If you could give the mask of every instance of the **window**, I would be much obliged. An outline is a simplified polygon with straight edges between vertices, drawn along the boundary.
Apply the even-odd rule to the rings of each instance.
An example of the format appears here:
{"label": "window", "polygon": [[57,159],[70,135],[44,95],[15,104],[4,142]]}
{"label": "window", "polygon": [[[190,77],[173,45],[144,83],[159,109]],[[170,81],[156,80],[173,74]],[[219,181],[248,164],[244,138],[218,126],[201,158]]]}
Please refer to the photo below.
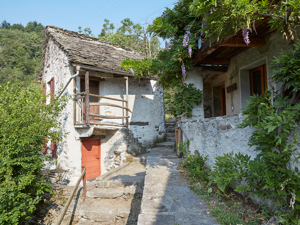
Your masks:
{"label": "window", "polygon": [[260,66],[251,70],[250,71],[250,78],[251,92],[251,96],[256,95],[260,95],[264,94],[264,93],[267,88],[267,81],[266,68],[266,64],[261,66]]}

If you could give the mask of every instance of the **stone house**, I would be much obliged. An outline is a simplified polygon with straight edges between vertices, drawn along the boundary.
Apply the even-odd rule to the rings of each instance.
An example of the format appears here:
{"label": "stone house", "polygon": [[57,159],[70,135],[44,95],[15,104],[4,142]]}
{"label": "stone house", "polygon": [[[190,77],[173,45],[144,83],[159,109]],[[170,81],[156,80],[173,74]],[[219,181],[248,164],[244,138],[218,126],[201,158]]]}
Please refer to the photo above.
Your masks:
{"label": "stone house", "polygon": [[87,167],[87,179],[95,178],[125,162],[128,156],[142,153],[146,147],[152,146],[159,140],[164,138],[165,132],[163,90],[154,88],[155,80],[151,79],[134,79],[133,75],[123,70],[120,65],[121,61],[127,58],[132,59],[142,59],[143,55],[126,47],[53,26],[47,26],[45,30],[46,38],[43,53],[42,71],[40,77],[45,93],[49,94],[48,103],[54,94],[70,96],[60,119],[62,124],[63,141],[56,143],[52,140],[47,140],[47,148],[44,148],[44,153],[52,156],[51,162],[47,164],[47,168],[53,168],[58,167],[68,171],[62,179],[69,180],[73,184],[81,174],[82,166]]}
{"label": "stone house", "polygon": [[208,155],[208,163],[213,166],[215,157],[230,152],[247,154],[253,157],[258,153],[248,146],[248,141],[253,131],[253,128],[238,129],[237,125],[241,123],[244,119],[241,108],[247,105],[247,100],[254,94],[260,95],[268,88],[273,88],[274,91],[279,90],[281,85],[272,84],[269,79],[273,72],[270,67],[273,58],[279,56],[284,52],[292,51],[292,45],[284,38],[280,35],[270,31],[267,21],[263,21],[256,25],[256,32],[249,33],[250,45],[245,45],[241,31],[235,36],[228,36],[219,42],[207,40],[202,42],[201,48],[193,54],[193,66],[187,73],[186,83],[193,83],[198,89],[203,90],[203,102],[193,109],[193,116],[189,118],[185,116],[180,117],[178,125],[181,129],[183,141],[190,139],[190,151],[194,154],[196,150],[202,155]]}

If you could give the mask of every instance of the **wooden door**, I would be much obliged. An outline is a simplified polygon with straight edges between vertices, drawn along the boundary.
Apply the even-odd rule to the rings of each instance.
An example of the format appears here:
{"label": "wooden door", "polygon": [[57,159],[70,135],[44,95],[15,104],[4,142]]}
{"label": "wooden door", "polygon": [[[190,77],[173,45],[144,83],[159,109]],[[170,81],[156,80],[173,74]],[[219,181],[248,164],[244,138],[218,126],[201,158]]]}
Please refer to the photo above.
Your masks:
{"label": "wooden door", "polygon": [[81,150],[82,154],[81,165],[86,167],[86,179],[90,179],[98,177],[101,175],[101,150],[100,139],[89,139],[87,140],[82,140],[81,143]]}
{"label": "wooden door", "polygon": [[226,114],[226,97],[225,88],[225,84],[221,86],[221,97],[222,111],[222,116],[225,116]]}
{"label": "wooden door", "polygon": [[267,78],[266,69],[266,65],[261,65],[263,66],[260,66],[251,70],[250,71],[251,92],[251,96],[256,95],[260,95],[264,94],[264,93],[267,88]]}
{"label": "wooden door", "polygon": [[[99,81],[97,81],[89,80],[89,90],[90,94],[94,94],[99,95]],[[100,107],[98,106],[90,106],[90,112],[93,113],[100,114]],[[84,92],[85,90],[85,80],[81,79],[80,86],[81,92]],[[93,103],[98,102],[99,102],[99,98],[97,97],[90,96],[90,103],[93,102]],[[90,116],[90,121],[94,121],[95,123],[95,118],[92,116]]]}

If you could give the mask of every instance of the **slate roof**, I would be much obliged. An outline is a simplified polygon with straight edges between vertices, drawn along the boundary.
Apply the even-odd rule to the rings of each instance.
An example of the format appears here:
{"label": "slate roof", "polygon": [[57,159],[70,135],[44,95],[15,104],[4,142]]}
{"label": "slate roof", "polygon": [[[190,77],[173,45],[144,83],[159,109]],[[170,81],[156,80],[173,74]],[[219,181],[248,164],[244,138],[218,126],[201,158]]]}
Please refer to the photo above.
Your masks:
{"label": "slate roof", "polygon": [[47,26],[45,29],[46,38],[46,42],[51,37],[59,45],[62,50],[66,52],[69,58],[70,62],[75,63],[88,65],[104,69],[124,72],[120,65],[121,61],[127,58],[132,59],[140,60],[144,58],[142,54],[136,51],[121,45],[98,39],[99,38],[90,37],[73,31],[65,30],[61,28],[53,26]]}

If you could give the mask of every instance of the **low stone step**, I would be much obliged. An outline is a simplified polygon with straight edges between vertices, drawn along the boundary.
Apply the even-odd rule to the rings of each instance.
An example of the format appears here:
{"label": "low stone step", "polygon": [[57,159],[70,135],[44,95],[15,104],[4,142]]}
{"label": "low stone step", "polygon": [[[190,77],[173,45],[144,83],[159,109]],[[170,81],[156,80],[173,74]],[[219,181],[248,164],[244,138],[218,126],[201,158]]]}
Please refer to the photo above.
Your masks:
{"label": "low stone step", "polygon": [[167,141],[175,142],[175,137],[167,137]]}
{"label": "low stone step", "polygon": [[135,194],[141,194],[142,192],[142,190],[133,186],[128,186],[130,187],[118,188],[98,188],[90,190],[87,193],[87,197],[93,198],[97,198],[114,199],[120,197],[122,197],[126,199],[131,199],[133,198]]}
{"label": "low stone step", "polygon": [[175,128],[166,128],[166,131],[169,132],[175,132]]}
{"label": "low stone step", "polygon": [[167,137],[175,137],[175,133],[173,132],[168,132],[166,133]]}
{"label": "low stone step", "polygon": [[167,142],[157,143],[156,146],[157,147],[172,148],[176,147],[175,146],[175,142],[171,141],[169,141]]}
{"label": "low stone step", "polygon": [[114,224],[117,221],[119,221],[118,225],[119,224],[126,224],[127,219],[130,213],[131,203],[130,201],[124,200],[117,201],[114,199],[103,199],[96,201],[91,204],[88,206],[84,207],[79,210],[79,216],[83,217],[82,224],[83,224],[84,220],[86,222],[90,222],[92,221],[97,222],[110,223]]}

